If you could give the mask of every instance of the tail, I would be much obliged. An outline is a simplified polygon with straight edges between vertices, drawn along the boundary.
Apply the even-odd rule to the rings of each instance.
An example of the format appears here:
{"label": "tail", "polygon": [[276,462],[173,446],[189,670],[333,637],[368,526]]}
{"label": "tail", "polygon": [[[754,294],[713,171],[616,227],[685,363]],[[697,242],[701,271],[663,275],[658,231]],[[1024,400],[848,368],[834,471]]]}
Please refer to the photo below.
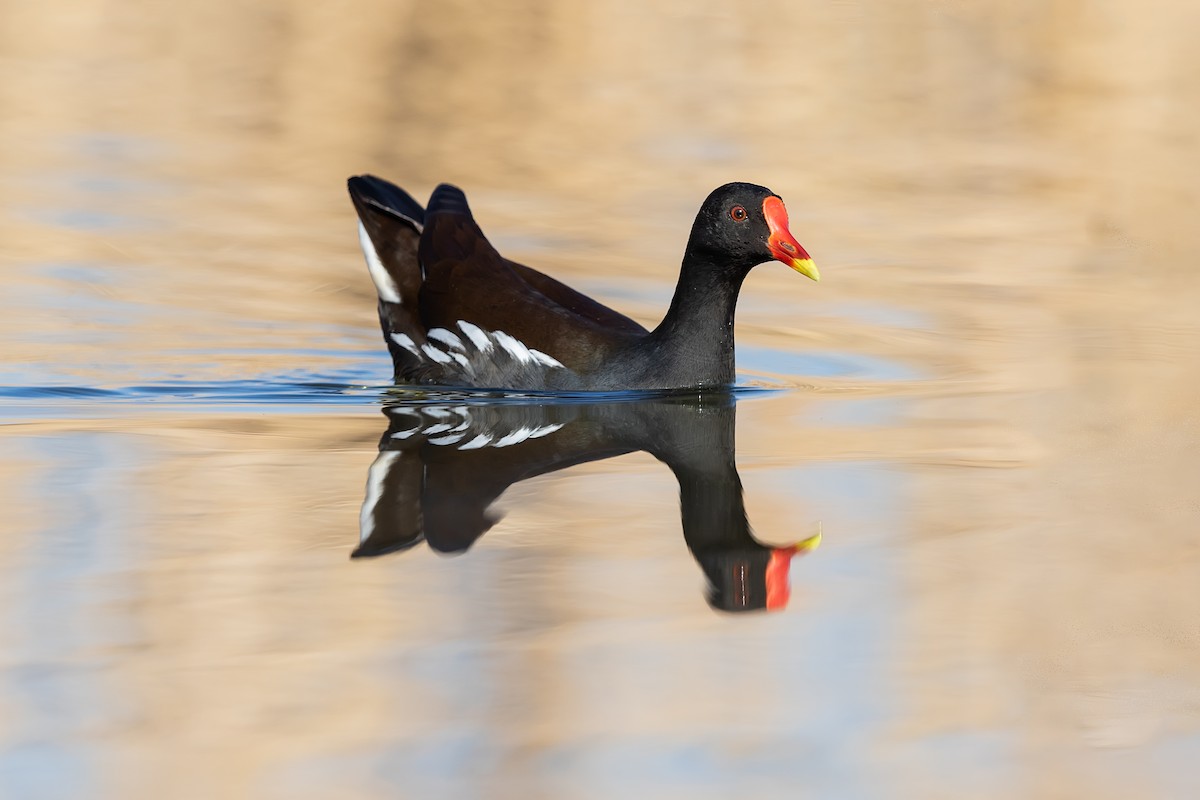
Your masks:
{"label": "tail", "polygon": [[393,359],[397,376],[416,364],[413,354],[394,340],[395,334],[419,345],[426,341],[418,307],[418,297],[423,277],[418,256],[418,248],[425,221],[425,210],[407,193],[391,183],[370,175],[362,175],[348,179],[348,189],[359,218],[359,238],[379,299],[379,314],[385,340]]}
{"label": "tail", "polygon": [[464,192],[456,186],[443,182],[436,187],[430,198],[428,212],[431,214],[441,212],[461,214],[470,217],[471,212]]}
{"label": "tail", "polygon": [[437,186],[431,195],[426,209],[427,229],[420,255],[422,262],[430,269],[436,269],[436,265],[443,260],[453,262],[480,258],[483,248],[490,249],[497,260],[501,260],[474,219],[464,192],[451,184],[444,183]]}

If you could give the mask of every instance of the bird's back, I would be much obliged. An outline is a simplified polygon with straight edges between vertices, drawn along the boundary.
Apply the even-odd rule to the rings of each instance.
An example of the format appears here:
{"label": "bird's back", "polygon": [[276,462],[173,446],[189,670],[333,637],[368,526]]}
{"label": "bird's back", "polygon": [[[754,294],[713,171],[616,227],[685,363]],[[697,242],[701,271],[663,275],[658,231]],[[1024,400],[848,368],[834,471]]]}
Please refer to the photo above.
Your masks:
{"label": "bird's back", "polygon": [[463,191],[446,183],[437,187],[423,210],[401,189],[371,176],[351,179],[350,190],[364,230],[363,248],[380,296],[380,318],[396,367],[397,382],[480,387],[559,390],[590,389],[584,376],[647,332],[641,325],[534,269],[505,259],[491,244],[473,217]]}

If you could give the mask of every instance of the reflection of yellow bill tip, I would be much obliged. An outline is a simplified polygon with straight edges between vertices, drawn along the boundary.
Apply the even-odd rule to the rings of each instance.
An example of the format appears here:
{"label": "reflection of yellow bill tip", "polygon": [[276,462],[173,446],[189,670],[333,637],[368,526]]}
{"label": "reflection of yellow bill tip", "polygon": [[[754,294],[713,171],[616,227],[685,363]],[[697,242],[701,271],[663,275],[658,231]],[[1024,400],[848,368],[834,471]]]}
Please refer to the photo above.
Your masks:
{"label": "reflection of yellow bill tip", "polygon": [[795,551],[798,553],[808,552],[816,549],[820,544],[822,540],[822,534],[819,532],[799,542],[795,546]]}
{"label": "reflection of yellow bill tip", "polygon": [[818,269],[812,259],[793,259],[790,263],[791,267],[798,272],[818,282],[820,281],[820,274]]}

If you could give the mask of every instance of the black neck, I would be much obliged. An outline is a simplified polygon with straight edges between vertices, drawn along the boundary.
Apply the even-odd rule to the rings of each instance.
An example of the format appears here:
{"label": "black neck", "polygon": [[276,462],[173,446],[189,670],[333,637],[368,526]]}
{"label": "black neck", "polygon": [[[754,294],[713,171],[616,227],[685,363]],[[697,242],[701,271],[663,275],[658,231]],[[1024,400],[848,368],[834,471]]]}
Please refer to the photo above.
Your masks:
{"label": "black neck", "polygon": [[683,259],[679,280],[668,313],[650,337],[659,351],[660,363],[667,372],[686,374],[691,385],[706,386],[724,386],[732,383],[735,375],[734,342],[734,320],[738,294],[748,270],[733,268],[719,262],[717,258],[690,243]]}

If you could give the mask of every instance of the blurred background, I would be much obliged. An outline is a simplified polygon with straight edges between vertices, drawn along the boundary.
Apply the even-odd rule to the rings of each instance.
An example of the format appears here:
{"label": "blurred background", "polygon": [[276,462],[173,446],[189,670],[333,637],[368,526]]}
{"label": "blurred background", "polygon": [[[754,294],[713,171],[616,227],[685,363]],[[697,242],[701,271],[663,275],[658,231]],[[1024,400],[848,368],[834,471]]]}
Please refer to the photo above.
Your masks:
{"label": "blurred background", "polygon": [[[1200,6],[1156,0],[730,2],[601,0],[473,2],[0,2],[0,717],[0,795],[6,797],[730,797],[1188,797],[1200,794],[1200,549],[1199,274]],[[366,478],[386,423],[378,408],[391,373],[343,182],[362,171],[391,179],[422,199],[441,180],[460,184],[497,247],[652,325],[667,307],[691,219],[707,191],[731,179],[766,184],[787,201],[793,232],[822,268],[820,285],[768,264],[746,281],[738,316],[739,382],[781,390],[738,402],[737,456],[750,522],[763,540],[783,542],[824,530],[823,548],[793,566],[791,607],[777,614],[718,615],[703,603],[703,578],[680,538],[676,480],[644,453],[519,483],[499,501],[505,517],[468,555],[448,559],[425,550],[351,563]]]}

